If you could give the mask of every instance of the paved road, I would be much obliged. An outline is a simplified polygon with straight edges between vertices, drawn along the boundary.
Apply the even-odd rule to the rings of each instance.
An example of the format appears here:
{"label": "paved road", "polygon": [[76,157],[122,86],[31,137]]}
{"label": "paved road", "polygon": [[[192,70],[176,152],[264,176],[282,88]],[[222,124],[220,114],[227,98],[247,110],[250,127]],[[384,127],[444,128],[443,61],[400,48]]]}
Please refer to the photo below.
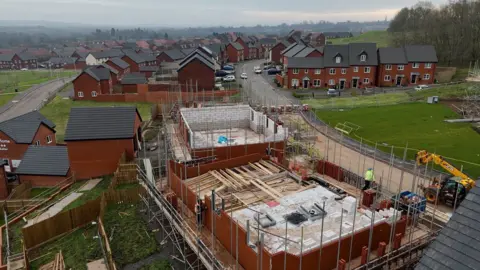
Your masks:
{"label": "paved road", "polygon": [[49,98],[57,92],[67,83],[72,79],[58,79],[34,86],[23,92],[17,95],[12,101],[8,103],[0,109],[0,122],[10,119],[29,112],[35,110],[40,109]]}

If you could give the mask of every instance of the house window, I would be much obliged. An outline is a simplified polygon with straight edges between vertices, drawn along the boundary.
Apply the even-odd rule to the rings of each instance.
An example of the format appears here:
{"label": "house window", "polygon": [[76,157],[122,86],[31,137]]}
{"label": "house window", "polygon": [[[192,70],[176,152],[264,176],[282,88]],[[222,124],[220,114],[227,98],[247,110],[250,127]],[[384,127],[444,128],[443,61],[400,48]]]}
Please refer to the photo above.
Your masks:
{"label": "house window", "polygon": [[315,69],[315,74],[318,74],[316,75],[321,74],[321,69]]}
{"label": "house window", "polygon": [[292,87],[298,87],[299,83],[299,80],[297,79],[292,79]]}
{"label": "house window", "polygon": [[78,97],[84,97],[84,95],[82,91],[78,91],[78,94],[77,92]]}
{"label": "house window", "polygon": [[391,80],[391,76],[389,75],[385,75],[384,77],[384,81],[390,81]]}
{"label": "house window", "polygon": [[412,68],[419,68],[419,63],[413,63]]}
{"label": "house window", "polygon": [[304,72],[306,75],[308,73],[308,69],[305,69]]}
{"label": "house window", "polygon": [[368,84],[369,82],[369,78],[364,78],[363,81],[364,84]]}
{"label": "house window", "polygon": [[314,87],[320,87],[321,85],[321,80],[317,79],[316,78],[313,82]]}
{"label": "house window", "polygon": [[344,68],[341,69],[341,74],[346,74],[346,69]]}
{"label": "house window", "polygon": [[40,145],[40,141],[38,139],[37,142],[36,140],[34,144],[38,146]]}
{"label": "house window", "polygon": [[96,97],[97,96],[97,92],[96,91],[92,91],[91,94],[92,97]]}
{"label": "house window", "polygon": [[397,68],[397,70],[404,70],[404,65],[398,65]]}
{"label": "house window", "polygon": [[339,56],[338,55],[335,59],[336,63],[340,63],[341,61],[341,57]]}
{"label": "house window", "polygon": [[363,62],[365,62],[367,57],[365,54],[362,54],[360,57],[360,61]]}
{"label": "house window", "polygon": [[270,118],[266,117],[266,126],[268,129],[269,125],[269,119]]}
{"label": "house window", "polygon": [[372,68],[369,67],[365,67],[364,69],[364,73],[370,73],[370,69]]}
{"label": "house window", "polygon": [[333,68],[332,67],[329,71],[329,74],[332,75],[336,74],[336,70]]}
{"label": "house window", "polygon": [[392,70],[392,65],[388,64],[389,65],[385,65],[385,69],[388,70]]}
{"label": "house window", "polygon": [[334,79],[330,79],[328,84],[331,85],[335,85],[335,80]]}
{"label": "house window", "polygon": [[425,67],[426,69],[430,69],[432,67],[432,63],[425,63]]}
{"label": "house window", "polygon": [[353,72],[358,72],[359,68],[358,67],[354,67]]}
{"label": "house window", "polygon": [[48,135],[46,137],[47,144],[50,144],[52,141],[51,137],[52,136]]}
{"label": "house window", "polygon": [[424,74],[423,79],[425,80],[429,80],[430,78],[430,74]]}
{"label": "house window", "polygon": [[251,121],[254,121],[254,113],[255,112],[251,111]]}
{"label": "house window", "polygon": [[299,69],[295,68],[294,70],[293,68],[293,74],[299,74]]}

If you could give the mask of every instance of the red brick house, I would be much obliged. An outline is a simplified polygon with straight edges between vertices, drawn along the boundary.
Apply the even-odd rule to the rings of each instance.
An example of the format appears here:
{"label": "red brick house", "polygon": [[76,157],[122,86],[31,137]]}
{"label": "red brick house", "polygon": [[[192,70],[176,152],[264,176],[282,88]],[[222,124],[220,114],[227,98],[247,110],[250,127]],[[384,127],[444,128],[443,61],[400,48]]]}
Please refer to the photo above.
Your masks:
{"label": "red brick house", "polygon": [[28,53],[10,53],[8,54],[0,54],[0,69],[7,70],[19,70],[24,68],[31,69],[35,69],[38,67],[37,64],[37,58],[34,56]]}
{"label": "red brick house", "polygon": [[246,60],[250,59],[254,59],[256,58],[251,58],[250,52],[251,54],[251,52],[256,54],[255,50],[255,46],[254,46],[252,41],[247,37],[242,36],[238,36],[234,43],[236,43],[240,44],[243,49],[244,55],[244,59]]}
{"label": "red brick house", "polygon": [[302,30],[291,30],[288,34],[285,39],[289,42],[292,43],[301,43]]}
{"label": "red brick house", "polygon": [[283,59],[281,62],[285,65],[287,65],[288,58],[297,57],[303,58],[303,57],[307,58],[312,57],[319,57],[323,56],[323,51],[319,49],[306,46],[302,44],[296,44],[298,45],[291,47],[288,51],[283,54]]}
{"label": "red brick house", "polygon": [[71,169],[74,172],[77,179],[87,179],[106,175],[113,174],[117,168],[121,158],[125,154],[126,161],[134,159],[138,150],[141,149],[142,134],[141,125],[142,119],[136,107],[126,107],[76,107],[71,109],[65,136],[65,141],[67,146]]}
{"label": "red brick house", "polygon": [[258,58],[264,59],[268,59],[270,50],[276,45],[277,41],[275,38],[262,38],[258,40],[258,44],[260,47],[258,56],[260,56]]}
{"label": "red brick house", "polygon": [[132,72],[139,72],[140,68],[140,67],[147,66],[156,66],[157,64],[157,59],[152,55],[143,53],[139,54],[131,52],[124,54],[121,59],[129,64],[131,73]]}
{"label": "red brick house", "polygon": [[29,145],[44,145],[49,146],[56,145],[55,124],[50,121],[37,111],[33,111],[28,113],[5,121],[0,123],[0,159],[7,161],[8,164],[7,171],[14,171],[18,166]]}
{"label": "red brick house", "polygon": [[288,61],[288,67],[283,78],[282,84],[289,88],[297,89],[298,88],[302,88],[306,89],[311,88],[324,88],[325,78],[324,61],[323,57],[313,57],[309,58],[290,58]]}
{"label": "red brick house", "polygon": [[288,41],[280,41],[270,49],[269,53],[269,57],[270,61],[276,63],[276,64],[280,64],[282,59],[281,52],[291,45]]}
{"label": "red brick house", "polygon": [[139,72],[143,74],[147,78],[149,78],[153,76],[153,74],[159,70],[159,67],[157,66],[141,66],[143,67],[139,67]]}
{"label": "red brick house", "polygon": [[122,60],[123,59],[116,57],[118,58],[113,58],[107,61],[106,64],[112,67],[118,71],[118,79],[121,80],[125,74],[131,73],[130,72],[130,65],[126,62]]}
{"label": "red brick house", "polygon": [[320,32],[315,32],[313,33],[309,33],[304,39],[305,42],[309,45],[313,47],[317,47],[324,46],[326,42],[326,39],[324,34]]}
{"label": "red brick house", "polygon": [[181,62],[179,67],[177,71],[178,75],[178,80],[182,88],[186,90],[191,87],[195,90],[213,90],[215,83],[215,62],[213,59],[212,55],[206,54],[198,49],[188,57]]}
{"label": "red brick house", "polygon": [[110,69],[104,68],[98,68],[95,66],[86,69],[80,74],[72,81],[74,88],[74,100],[94,100],[100,94],[109,94],[113,92],[113,82]]}
{"label": "red brick house", "polygon": [[122,87],[122,92],[125,93],[138,93],[142,90],[142,85],[146,85],[147,81],[146,77],[144,73],[137,72],[135,73],[129,73],[125,75],[122,79],[121,83]]}
{"label": "red brick house", "polygon": [[227,52],[226,48],[224,44],[211,44],[206,47],[212,52],[213,55],[211,56],[219,63],[225,63],[225,62],[228,58]]}
{"label": "red brick house", "polygon": [[119,76],[119,71],[112,67],[112,66],[106,64],[103,64],[95,66],[92,68],[103,69],[101,68],[108,69],[110,72],[110,76],[112,81],[112,85],[116,85],[120,80],[118,74]]}
{"label": "red brick house", "polygon": [[403,86],[419,84],[431,84],[435,82],[434,76],[438,60],[434,46],[428,45],[412,45],[399,48],[379,48],[378,53],[379,61],[378,74],[377,78],[379,86],[385,87],[394,86]]}
{"label": "red brick house", "polygon": [[42,146],[30,145],[25,153],[19,166],[15,173],[18,176],[20,183],[29,183],[34,187],[51,187],[63,182],[72,177],[72,172],[70,169],[70,163],[69,161],[67,147],[63,145],[61,146]]}
{"label": "red brick house", "polygon": [[182,60],[185,56],[185,55],[181,50],[177,49],[172,49],[170,50],[162,51],[156,58],[158,64],[162,63],[163,62],[172,62]]}
{"label": "red brick house", "polygon": [[226,47],[228,58],[228,62],[230,62],[234,63],[243,61],[245,59],[244,56],[244,50],[241,44],[234,42],[236,43],[229,43]]}

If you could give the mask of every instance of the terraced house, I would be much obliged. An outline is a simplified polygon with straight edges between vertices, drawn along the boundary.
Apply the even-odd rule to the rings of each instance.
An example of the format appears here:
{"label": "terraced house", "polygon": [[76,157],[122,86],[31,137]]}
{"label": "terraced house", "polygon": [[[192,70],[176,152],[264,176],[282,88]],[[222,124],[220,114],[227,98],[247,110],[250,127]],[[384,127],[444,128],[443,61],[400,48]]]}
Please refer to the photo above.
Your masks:
{"label": "terraced house", "polygon": [[8,53],[6,54],[0,54],[0,70],[17,70],[26,68],[29,69],[36,69],[37,67],[37,58],[34,56],[28,53]]}

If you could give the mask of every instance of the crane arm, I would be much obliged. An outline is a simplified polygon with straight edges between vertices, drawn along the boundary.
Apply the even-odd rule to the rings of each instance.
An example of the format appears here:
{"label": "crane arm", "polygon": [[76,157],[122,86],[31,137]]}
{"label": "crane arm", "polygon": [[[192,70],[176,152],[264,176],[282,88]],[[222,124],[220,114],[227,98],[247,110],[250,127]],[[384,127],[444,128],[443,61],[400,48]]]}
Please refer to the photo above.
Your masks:
{"label": "crane arm", "polygon": [[465,174],[449,163],[445,160],[444,160],[442,156],[430,153],[424,150],[417,152],[416,158],[417,164],[426,164],[431,161],[435,162],[434,163],[439,165],[447,171],[454,176],[456,176],[469,181],[473,181],[470,177]]}

